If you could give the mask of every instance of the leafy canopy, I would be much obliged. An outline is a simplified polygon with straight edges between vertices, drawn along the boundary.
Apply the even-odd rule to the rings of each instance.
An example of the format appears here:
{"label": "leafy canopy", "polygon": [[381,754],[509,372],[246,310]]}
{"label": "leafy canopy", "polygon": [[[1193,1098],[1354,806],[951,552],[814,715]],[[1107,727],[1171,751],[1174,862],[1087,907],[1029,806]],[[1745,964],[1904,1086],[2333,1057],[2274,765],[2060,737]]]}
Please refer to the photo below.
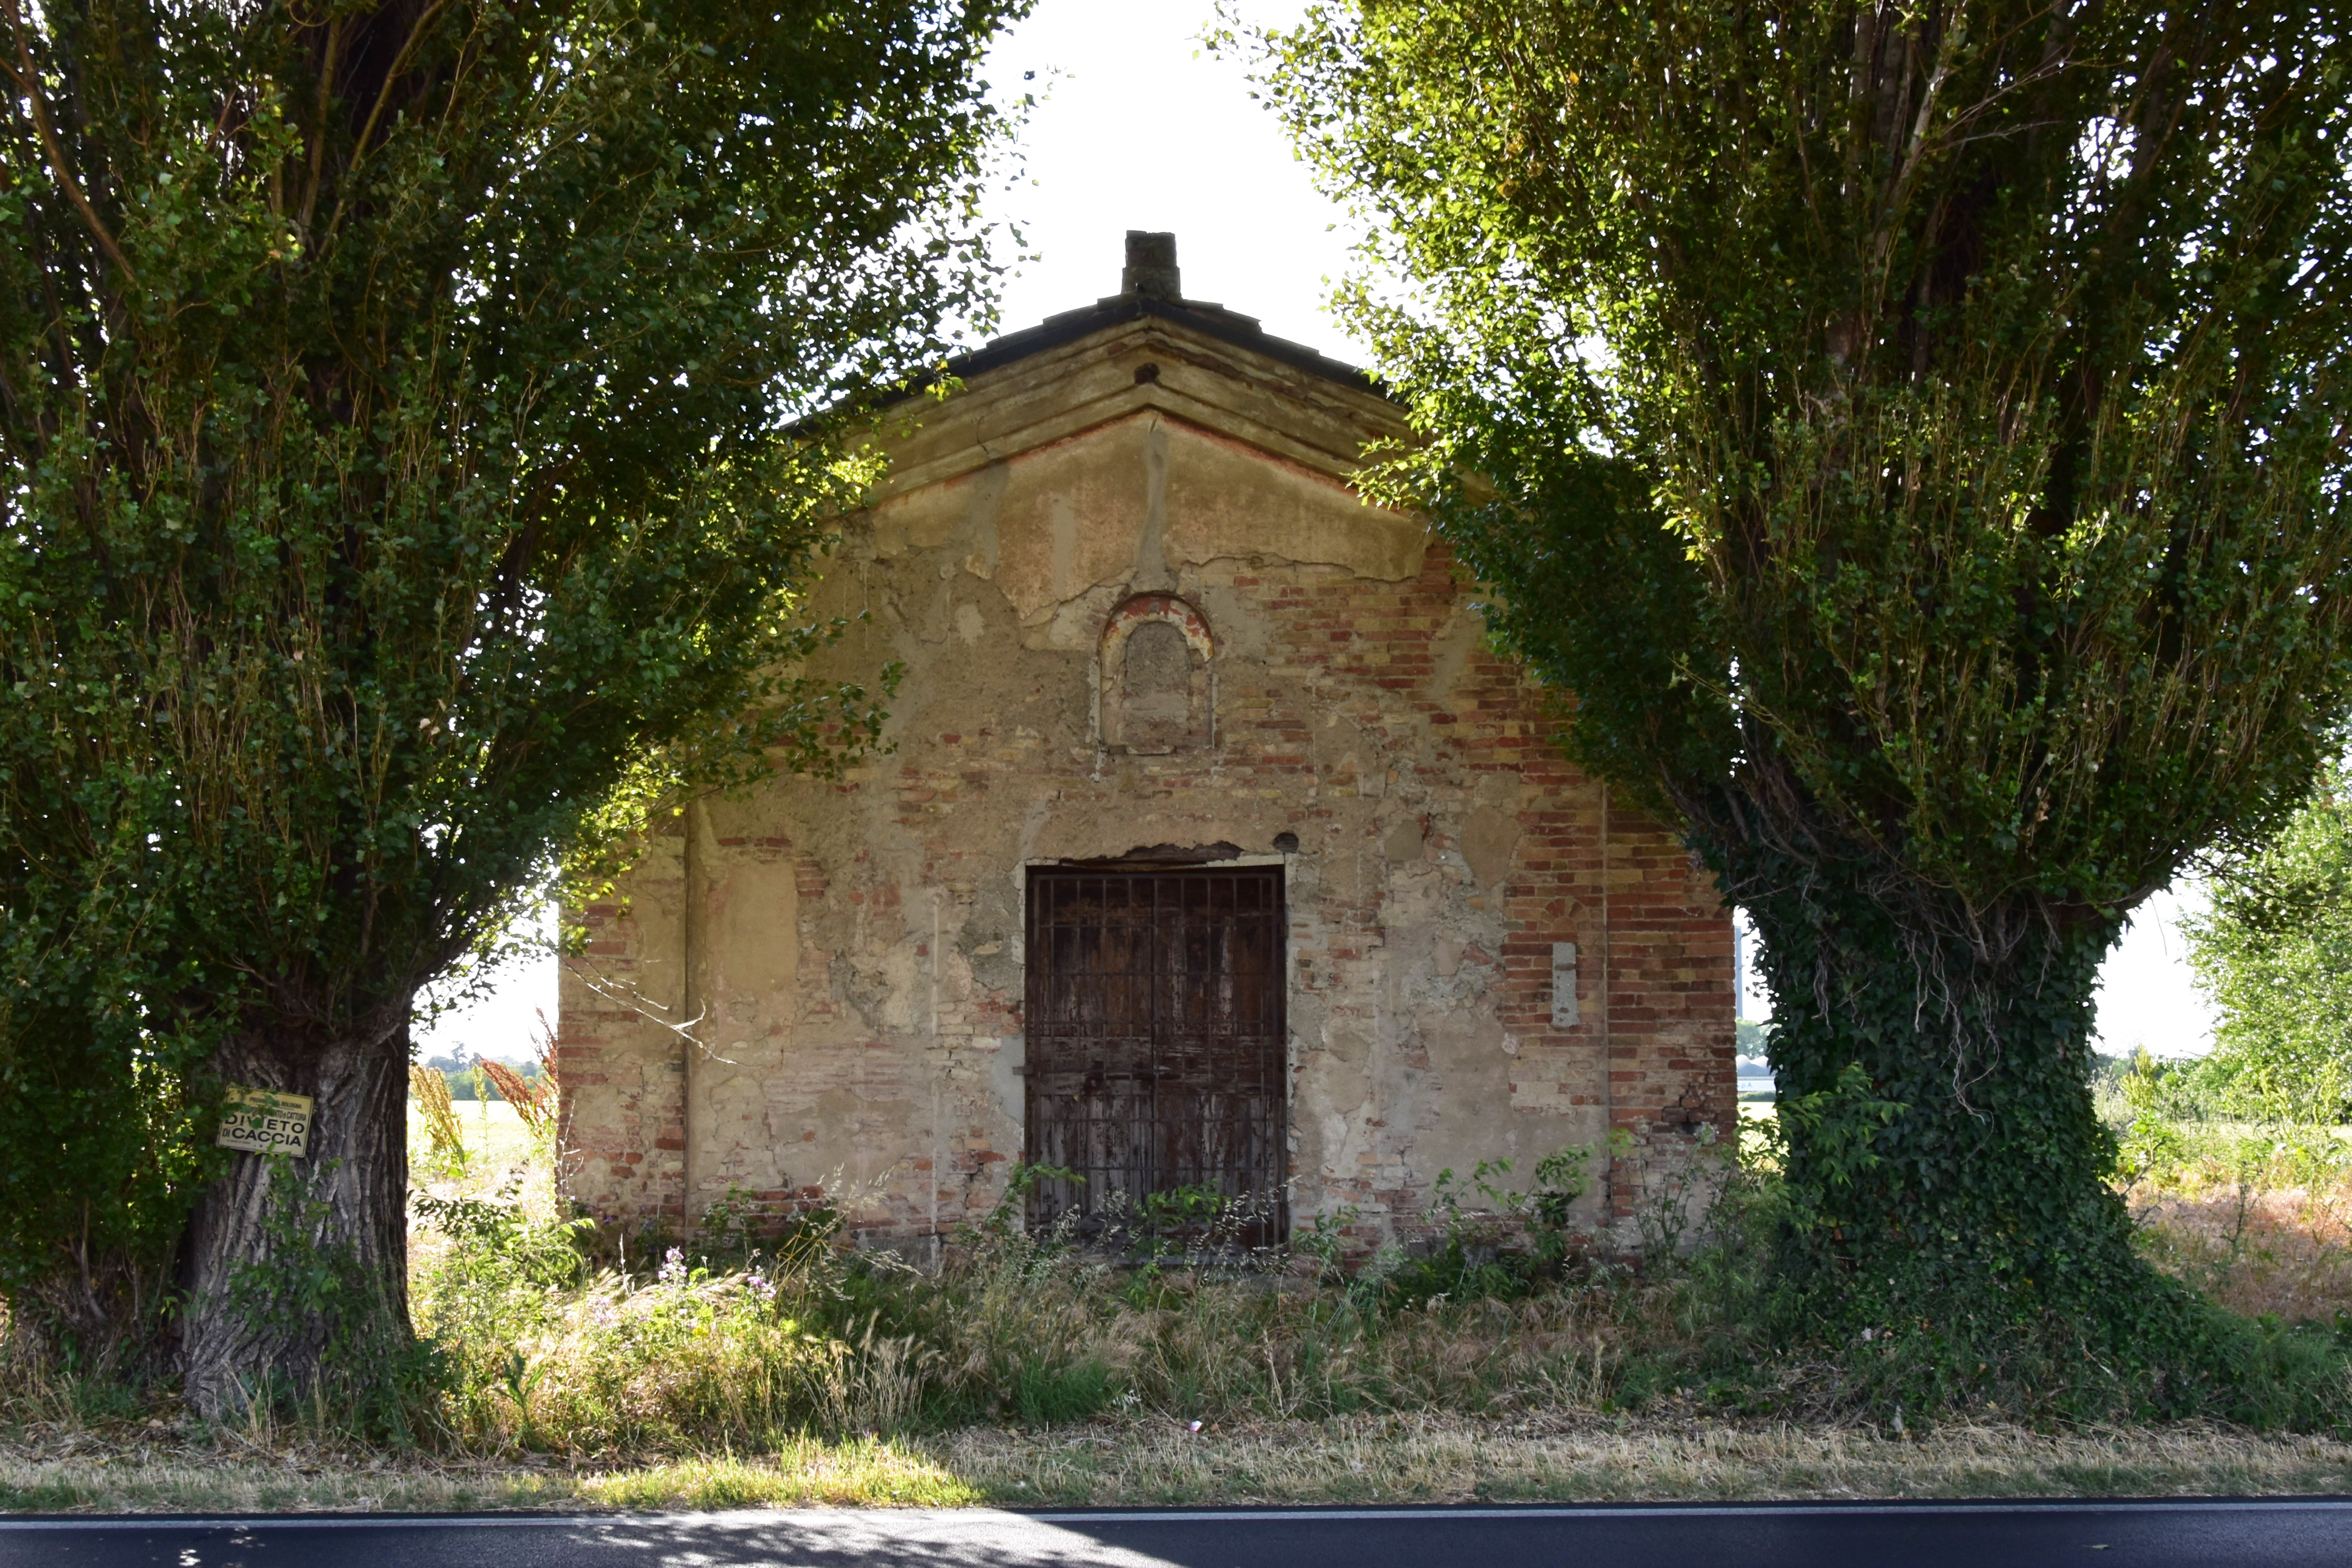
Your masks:
{"label": "leafy canopy", "polygon": [[228,1035],[269,1036],[293,1060],[335,1038],[403,1053],[412,994],[492,933],[559,862],[625,838],[652,802],[781,766],[824,769],[872,739],[879,694],[799,679],[795,663],[834,634],[801,608],[829,525],[866,478],[828,437],[847,397],[937,363],[944,319],[986,322],[994,272],[975,199],[1004,127],[977,74],[982,48],[1024,0],[271,0],[239,5],[0,0],[0,1288],[99,1244],[167,1237],[198,1159],[185,1136],[208,1051]]}
{"label": "leafy canopy", "polygon": [[1475,571],[1496,586],[1505,635],[1578,700],[1570,734],[1580,754],[1717,843],[1832,835],[1979,909],[2022,896],[2058,914],[2122,910],[2167,879],[2189,848],[2270,820],[2305,782],[2345,705],[2348,527],[2344,511],[2352,58],[2335,7],[2268,2],[2182,8],[1992,0],[1875,5],[1810,0],[1738,5],[1362,2],[1318,7],[1296,34],[1268,39],[1267,89],[1328,181],[1360,201],[1391,290],[1360,282],[1347,300],[1433,444],[1416,467]]}

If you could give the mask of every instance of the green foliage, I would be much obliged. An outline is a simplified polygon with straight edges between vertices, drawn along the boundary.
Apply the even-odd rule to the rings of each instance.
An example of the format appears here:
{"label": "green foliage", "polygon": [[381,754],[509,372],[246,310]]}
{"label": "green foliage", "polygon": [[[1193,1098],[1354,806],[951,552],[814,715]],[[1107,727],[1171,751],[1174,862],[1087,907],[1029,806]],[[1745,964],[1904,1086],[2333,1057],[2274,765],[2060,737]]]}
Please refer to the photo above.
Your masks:
{"label": "green foliage", "polygon": [[2201,1092],[2257,1112],[2304,1121],[2335,1123],[2352,1118],[2352,805],[2345,800],[2346,775],[2340,766],[2329,770],[2319,791],[2269,843],[2226,858],[2212,873],[2210,912],[2184,922],[2191,965],[2221,1012],[2214,1053],[2196,1069]]}
{"label": "green foliage", "polygon": [[1149,1265],[1182,1253],[1188,1242],[1207,1236],[1231,1205],[1231,1200],[1211,1184],[1183,1184],[1146,1193],[1128,1228],[1128,1246]]}
{"label": "green foliage", "polygon": [[2352,1128],[2304,1116],[2297,1103],[2249,1093],[2242,1077],[2211,1058],[2176,1063],[2159,1062],[2143,1049],[2118,1079],[2120,1137],[2117,1171],[2126,1184],[2147,1184],[2161,1191],[2191,1191],[2231,1185],[2242,1198],[2257,1191],[2283,1188],[2327,1189],[2352,1165]]}
{"label": "green foliage", "polygon": [[[1590,1165],[1594,1152],[1586,1145],[1567,1145],[1539,1159],[1524,1191],[1501,1184],[1513,1173],[1513,1160],[1477,1161],[1466,1185],[1450,1167],[1438,1172],[1423,1221],[1430,1233],[1423,1256],[1394,1258],[1375,1272],[1382,1297],[1407,1304],[1436,1300],[1517,1299],[1560,1277],[1578,1239],[1572,1229],[1571,1207],[1591,1187]],[[1611,1138],[1612,1157],[1627,1158],[1633,1145],[1621,1129]],[[1484,1203],[1464,1206],[1472,1193]]]}
{"label": "green foliage", "polygon": [[1426,443],[1391,467],[1390,485],[1424,505],[1491,595],[1489,625],[1558,691],[1572,754],[1662,819],[1678,823],[1759,928],[1775,1011],[1769,1051],[1784,1096],[1836,1095],[1858,1065],[1868,1101],[1907,1108],[1857,1144],[1846,1119],[1791,1122],[1785,1183],[1800,1198],[1781,1264],[1860,1327],[1883,1310],[2084,1317],[2083,1344],[2109,1358],[2210,1351],[2192,1308],[2148,1280],[2105,1177],[2115,1154],[2087,1091],[2091,988],[2124,913],[2207,846],[2252,840],[2292,805],[2336,741],[2352,689],[2352,548],[2340,435],[2352,413],[2352,39],[2323,5],[2084,9],[1985,0],[1886,8],[1845,1],[1750,6],[1358,0],[1318,5],[1295,33],[1260,37],[1263,81],[1310,161],[1371,218],[1373,276],[1342,293]]}
{"label": "green foliage", "polygon": [[[2260,1427],[2342,1431],[2352,1426],[2352,1353],[2335,1322],[2246,1320],[2220,1308],[2179,1279],[2145,1269],[2120,1281],[2136,1293],[2124,1314],[2041,1310],[2016,1290],[1955,1289],[1947,1258],[1880,1255],[1870,1268],[1843,1271],[1832,1291],[1788,1267],[1788,1233],[1817,1224],[1810,1191],[1785,1179],[1788,1139],[1760,1122],[1729,1170],[1702,1243],[1662,1273],[1675,1293],[1675,1332],[1643,1353],[1652,1391],[1663,1381],[1705,1389],[1708,1402],[1746,1415],[1843,1412],[1915,1426],[1988,1416],[2035,1423],[2216,1418]],[[1633,1404],[1644,1381],[1630,1364],[1619,1397]],[[2117,1315],[2138,1327],[2137,1334],[2116,1332]]]}
{"label": "green foliage", "polygon": [[1008,1172],[1004,1190],[981,1224],[982,1230],[998,1237],[1009,1237],[1018,1231],[1029,1200],[1039,1186],[1049,1182],[1084,1184],[1086,1177],[1073,1169],[1020,1160],[1013,1162]]}
{"label": "green foliage", "polygon": [[151,1323],[169,1294],[169,1244],[185,1211],[186,1194],[217,1163],[205,1132],[217,1121],[198,1068],[205,1055],[209,1031],[199,1028],[163,1037],[148,1029],[129,999],[104,1010],[89,1008],[84,986],[105,985],[135,965],[94,961],[96,954],[31,953],[37,918],[22,920],[0,904],[0,963],[38,976],[12,997],[0,994],[0,1297],[26,1314],[18,1329],[45,1328],[95,1359],[112,1355],[123,1321]]}
{"label": "green foliage", "polygon": [[[1785,1173],[1790,1163],[1785,1150],[1798,1146],[1813,1179],[1795,1191],[1805,1194],[1818,1193],[1831,1203],[1848,1194],[1884,1163],[1878,1146],[1908,1106],[1875,1097],[1869,1075],[1859,1063],[1848,1064],[1832,1087],[1780,1099],[1774,1130],[1782,1150],[1777,1167]],[[1789,1223],[1800,1231],[1812,1232],[1832,1222],[1830,1213],[1807,1204],[1801,1196],[1793,1205]]]}
{"label": "green foliage", "polygon": [[1113,1405],[1117,1391],[1114,1371],[1100,1359],[1088,1358],[1063,1365],[1024,1364],[1015,1371],[1008,1402],[1008,1413],[1025,1425],[1051,1425],[1080,1420],[1096,1415]]}
{"label": "green foliage", "polygon": [[7,9],[0,192],[0,1287],[15,1300],[116,1255],[157,1268],[212,1155],[200,1150],[215,1053],[233,1042],[237,1069],[299,1090],[324,1041],[399,1056],[418,985],[486,946],[564,863],[593,879],[683,795],[789,768],[824,773],[876,742],[882,693],[809,680],[799,663],[841,632],[807,601],[831,523],[871,475],[835,438],[853,398],[937,363],[943,319],[985,321],[993,273],[973,200],[1003,128],[975,73],[986,41],[1021,0],[847,0],[750,8],[699,0],[488,0],[155,7],[96,1]]}
{"label": "green foliage", "polygon": [[228,1306],[243,1331],[278,1345],[298,1345],[309,1352],[306,1367],[290,1357],[256,1371],[242,1404],[247,1409],[285,1405],[336,1408],[342,1429],[363,1437],[404,1443],[414,1440],[415,1406],[436,1388],[443,1374],[436,1349],[414,1340],[400,1306],[405,1295],[360,1261],[355,1247],[337,1236],[331,1205],[297,1173],[292,1159],[272,1155],[262,1197],[262,1254],[236,1259],[225,1285]]}
{"label": "green foliage", "polygon": [[543,1220],[532,1215],[519,1199],[520,1176],[511,1176],[493,1198],[418,1194],[411,1204],[418,1219],[455,1244],[449,1252],[459,1267],[488,1270],[479,1279],[494,1282],[494,1288],[541,1289],[567,1284],[579,1278],[584,1266],[575,1240],[594,1226],[589,1219]]}

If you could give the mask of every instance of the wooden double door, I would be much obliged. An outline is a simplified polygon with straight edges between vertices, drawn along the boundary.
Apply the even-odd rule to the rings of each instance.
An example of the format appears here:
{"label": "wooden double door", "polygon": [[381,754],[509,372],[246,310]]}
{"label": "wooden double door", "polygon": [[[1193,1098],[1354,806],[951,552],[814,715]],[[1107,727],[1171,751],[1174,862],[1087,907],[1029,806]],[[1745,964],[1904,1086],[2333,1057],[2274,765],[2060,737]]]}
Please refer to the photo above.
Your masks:
{"label": "wooden double door", "polygon": [[1078,1231],[1090,1236],[1143,1208],[1150,1194],[1205,1188],[1234,1203],[1238,1241],[1254,1246],[1287,1237],[1284,888],[1280,867],[1227,868],[1032,868],[1027,890],[1025,1159],[1084,1178],[1042,1183],[1032,1194],[1028,1222],[1049,1226],[1075,1210]]}

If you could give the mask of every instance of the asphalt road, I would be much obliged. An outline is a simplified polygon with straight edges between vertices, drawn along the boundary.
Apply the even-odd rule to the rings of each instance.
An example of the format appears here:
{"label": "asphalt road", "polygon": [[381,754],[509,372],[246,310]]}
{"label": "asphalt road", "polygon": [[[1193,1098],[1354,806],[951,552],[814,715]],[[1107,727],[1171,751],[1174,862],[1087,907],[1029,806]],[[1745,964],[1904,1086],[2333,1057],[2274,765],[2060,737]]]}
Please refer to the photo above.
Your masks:
{"label": "asphalt road", "polygon": [[2088,1568],[2231,1568],[2294,1564],[2352,1564],[2352,1500],[1542,1508],[1212,1510],[1179,1511],[819,1510],[623,1516],[322,1516],[241,1519],[0,1519],[0,1568],[1056,1568],[1085,1563],[1123,1568],[1799,1568],[1888,1564],[1902,1568],[2067,1564]]}

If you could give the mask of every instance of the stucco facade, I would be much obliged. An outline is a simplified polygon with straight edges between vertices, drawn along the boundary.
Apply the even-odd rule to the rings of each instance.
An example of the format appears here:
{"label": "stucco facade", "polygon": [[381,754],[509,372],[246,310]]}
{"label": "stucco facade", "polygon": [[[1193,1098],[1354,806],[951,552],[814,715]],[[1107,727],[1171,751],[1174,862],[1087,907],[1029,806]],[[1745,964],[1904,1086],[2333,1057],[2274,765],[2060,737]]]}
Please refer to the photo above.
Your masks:
{"label": "stucco facade", "polygon": [[1176,298],[1172,268],[1129,273],[1129,291],[983,350],[949,400],[914,405],[890,440],[891,473],[824,575],[817,613],[866,616],[818,672],[871,681],[892,660],[906,668],[887,733],[896,748],[837,784],[793,781],[697,806],[654,845],[613,901],[570,912],[587,940],[562,983],[564,1181],[592,1211],[612,1218],[689,1217],[732,1185],[782,1208],[830,1184],[869,1240],[918,1245],[988,1208],[1024,1147],[1024,910],[1034,868],[1075,863],[1278,867],[1287,1197],[1296,1220],[1353,1204],[1367,1239],[1417,1220],[1439,1171],[1630,1134],[1634,1148],[1585,1203],[1595,1233],[1626,1225],[1643,1176],[1679,1169],[1695,1142],[1734,1123],[1732,932],[1711,880],[1675,841],[1559,757],[1538,692],[1488,647],[1468,589],[1420,520],[1367,505],[1349,484],[1367,441],[1402,433],[1394,408],[1354,371],[1259,333],[1247,319]]}

